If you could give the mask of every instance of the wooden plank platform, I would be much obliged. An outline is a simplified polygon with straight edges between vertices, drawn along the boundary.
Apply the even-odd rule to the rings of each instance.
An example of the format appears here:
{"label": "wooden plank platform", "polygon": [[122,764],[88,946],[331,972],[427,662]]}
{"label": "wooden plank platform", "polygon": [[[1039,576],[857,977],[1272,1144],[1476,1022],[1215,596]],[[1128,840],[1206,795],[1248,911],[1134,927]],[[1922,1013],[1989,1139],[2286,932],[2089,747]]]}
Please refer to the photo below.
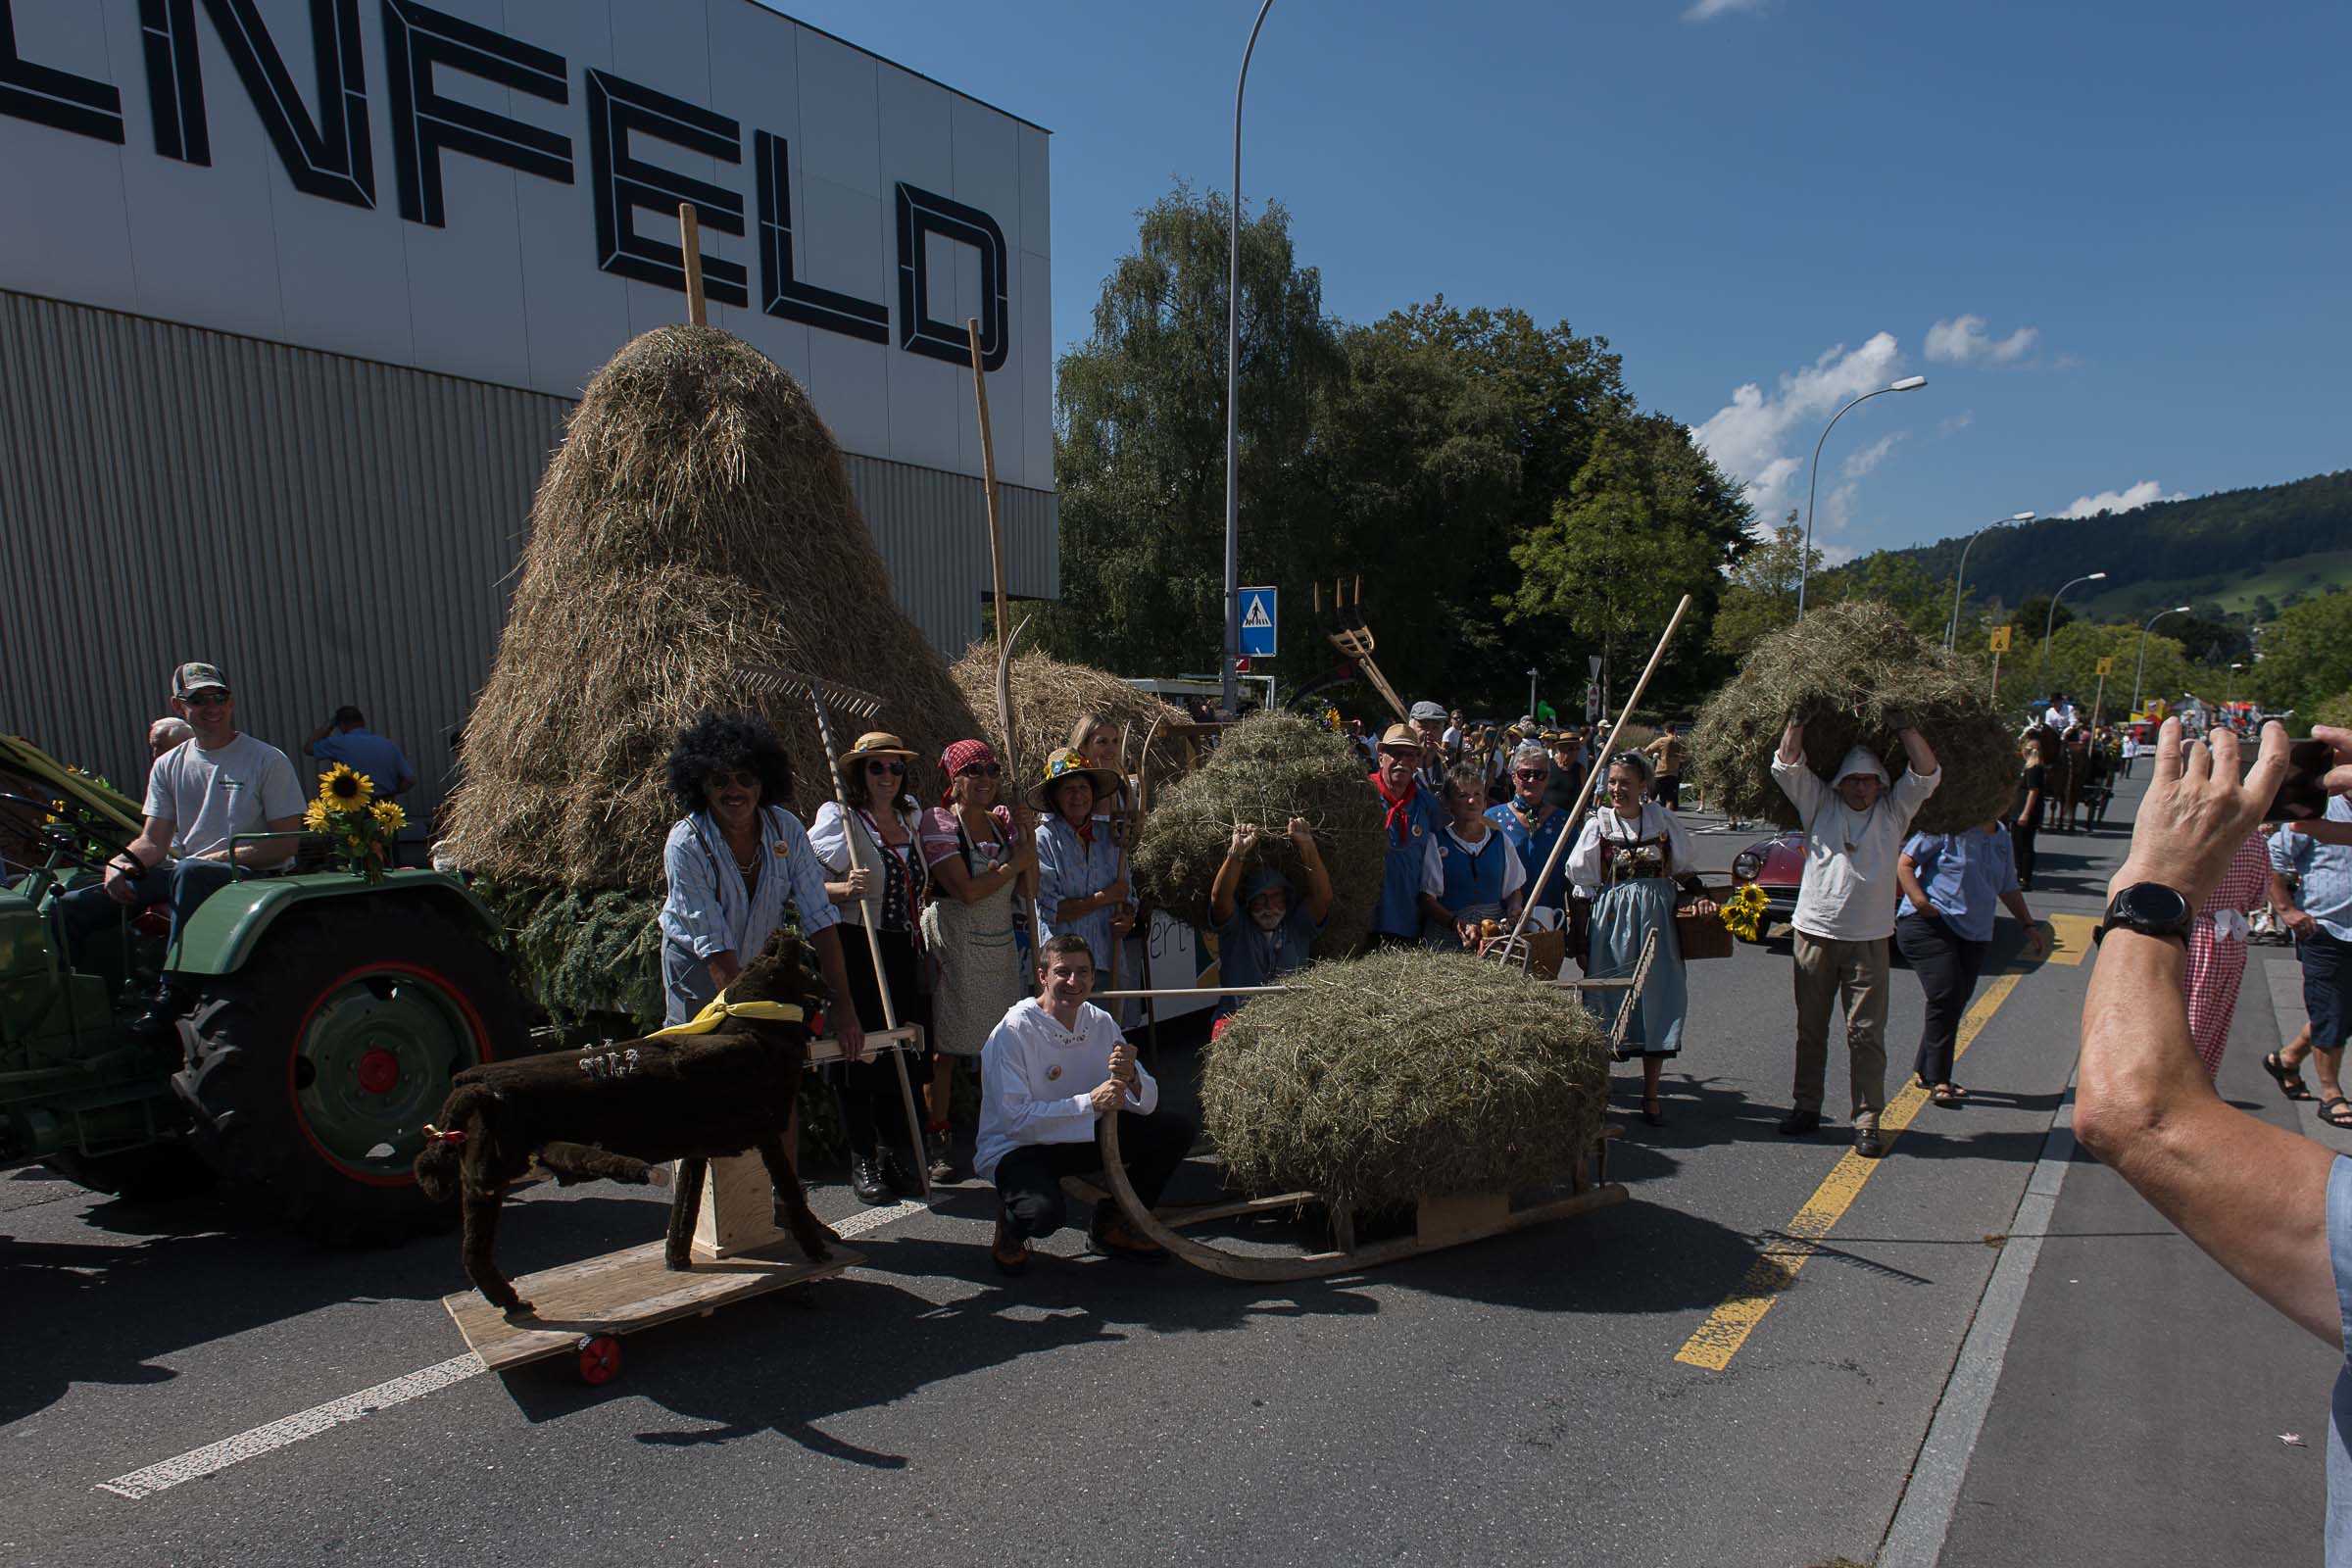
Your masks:
{"label": "wooden plank platform", "polygon": [[673,1272],[662,1266],[663,1241],[657,1241],[514,1279],[517,1294],[534,1304],[531,1316],[512,1320],[472,1289],[443,1297],[443,1302],[468,1346],[493,1372],[569,1350],[583,1335],[628,1333],[691,1315],[706,1315],[716,1307],[793,1284],[834,1276],[865,1261],[860,1253],[836,1244],[823,1263],[809,1263],[791,1243],[715,1261],[698,1254],[691,1271]]}

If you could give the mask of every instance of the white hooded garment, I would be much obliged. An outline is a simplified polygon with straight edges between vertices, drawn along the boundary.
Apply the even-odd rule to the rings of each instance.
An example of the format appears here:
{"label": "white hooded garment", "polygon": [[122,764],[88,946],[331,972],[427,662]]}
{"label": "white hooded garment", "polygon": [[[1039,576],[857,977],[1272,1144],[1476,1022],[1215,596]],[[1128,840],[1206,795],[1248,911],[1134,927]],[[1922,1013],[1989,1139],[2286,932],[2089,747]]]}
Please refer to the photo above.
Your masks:
{"label": "white hooded garment", "polygon": [[1899,899],[1895,866],[1913,816],[1940,783],[1940,772],[1908,772],[1889,786],[1886,766],[1867,748],[1855,747],[1838,765],[1838,782],[1860,773],[1879,778],[1883,791],[1868,811],[1853,811],[1834,789],[1802,762],[1785,763],[1776,753],[1771,766],[1774,779],[1798,809],[1807,837],[1805,863],[1791,925],[1808,936],[1820,941],[1874,941],[1892,936]]}

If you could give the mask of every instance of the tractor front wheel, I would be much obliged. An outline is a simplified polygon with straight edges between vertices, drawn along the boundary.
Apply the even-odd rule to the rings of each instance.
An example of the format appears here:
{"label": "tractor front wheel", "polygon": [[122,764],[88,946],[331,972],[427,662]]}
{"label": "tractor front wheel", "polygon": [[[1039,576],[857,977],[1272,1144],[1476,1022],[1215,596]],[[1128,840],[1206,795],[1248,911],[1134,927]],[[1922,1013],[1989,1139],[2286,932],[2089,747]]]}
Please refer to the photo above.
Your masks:
{"label": "tractor front wheel", "polygon": [[230,1192],[296,1233],[339,1246],[384,1243],[448,1224],[456,1212],[424,1199],[411,1169],[457,1072],[523,1047],[526,1010],[497,951],[430,906],[413,900],[365,898],[296,908],[280,918],[240,970],[208,983],[192,1019],[190,1065],[173,1082],[194,1114],[196,1143],[218,1168]]}

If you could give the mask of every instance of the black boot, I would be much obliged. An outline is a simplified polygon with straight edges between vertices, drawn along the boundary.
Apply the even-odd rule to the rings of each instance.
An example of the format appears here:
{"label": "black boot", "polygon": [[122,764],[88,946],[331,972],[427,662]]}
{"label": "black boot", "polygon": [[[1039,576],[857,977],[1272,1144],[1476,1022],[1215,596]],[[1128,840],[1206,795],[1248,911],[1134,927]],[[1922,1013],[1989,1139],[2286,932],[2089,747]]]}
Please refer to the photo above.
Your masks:
{"label": "black boot", "polygon": [[895,1147],[880,1152],[878,1161],[882,1178],[891,1193],[902,1199],[911,1199],[921,1195],[923,1188],[911,1171],[906,1155]]}
{"label": "black boot", "polygon": [[890,1201],[890,1195],[875,1157],[853,1152],[850,1157],[851,1183],[854,1194],[860,1201],[870,1205],[879,1205]]}
{"label": "black boot", "polygon": [[175,987],[165,985],[160,989],[148,1008],[125,1026],[125,1031],[134,1041],[149,1045],[174,1044],[177,1040],[176,1022],[190,1007],[193,999]]}

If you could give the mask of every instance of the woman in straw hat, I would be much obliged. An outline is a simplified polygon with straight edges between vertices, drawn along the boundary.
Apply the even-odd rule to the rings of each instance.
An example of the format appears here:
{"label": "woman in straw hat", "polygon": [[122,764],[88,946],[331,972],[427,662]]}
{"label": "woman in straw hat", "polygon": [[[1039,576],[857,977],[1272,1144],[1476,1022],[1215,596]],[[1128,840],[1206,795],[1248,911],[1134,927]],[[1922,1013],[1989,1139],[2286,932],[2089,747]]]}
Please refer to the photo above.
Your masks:
{"label": "woman in straw hat", "polygon": [[[917,981],[918,916],[928,880],[918,846],[921,814],[906,783],[914,754],[893,733],[877,731],[862,734],[839,763],[850,811],[829,801],[819,810],[810,833],[811,847],[832,875],[825,888],[835,905],[865,904],[878,893],[879,911],[871,919],[889,995],[901,1022],[925,1023]],[[850,1146],[853,1192],[869,1205],[915,1195],[921,1190],[908,1161],[920,1155],[919,1129],[904,1127],[905,1109],[894,1069],[876,1059],[829,1063],[824,1073],[833,1089]],[[862,1018],[884,1016],[869,951],[858,941],[850,944],[849,979]],[[851,834],[861,835],[865,852],[858,858],[882,868],[878,889],[871,871],[853,858]],[[883,1146],[882,1129],[890,1129],[889,1145]]]}
{"label": "woman in straw hat", "polygon": [[[1648,757],[1628,750],[1609,759],[1604,778],[1607,804],[1588,816],[1568,858],[1568,875],[1578,897],[1592,901],[1587,977],[1604,979],[1630,977],[1647,935],[1657,932],[1657,947],[1642,993],[1629,1003],[1637,1009],[1624,1034],[1619,1059],[1640,1055],[1643,1068],[1642,1118],[1650,1125],[1663,1125],[1660,1083],[1663,1060],[1678,1054],[1688,1008],[1687,976],[1674,926],[1678,881],[1698,892],[1692,842],[1673,812],[1645,798],[1653,780]],[[1629,999],[1621,992],[1610,992],[1592,1005],[1607,1024]],[[1701,896],[1693,907],[1702,916],[1715,913],[1715,904]]]}
{"label": "woman in straw hat", "polygon": [[955,1057],[978,1058],[991,1031],[1029,991],[1016,941],[1015,895],[1034,900],[1038,862],[1033,825],[1025,808],[1018,819],[998,803],[1003,768],[987,742],[971,738],[953,743],[939,758],[946,783],[939,808],[925,813],[920,843],[934,892],[921,916],[925,944],[939,967],[932,1008],[934,1058],[925,1145],[934,1183],[952,1179],[948,1158],[950,1098]]}
{"label": "woman in straw hat", "polygon": [[1041,943],[1067,932],[1085,938],[1100,969],[1107,972],[1113,943],[1126,935],[1133,923],[1126,905],[1131,892],[1119,869],[1119,856],[1104,819],[1095,815],[1096,803],[1113,798],[1118,782],[1115,773],[1094,766],[1082,753],[1068,748],[1050,757],[1029,803],[1043,814],[1034,835],[1038,860],[1037,919]]}
{"label": "woman in straw hat", "polygon": [[835,909],[806,829],[784,805],[794,784],[789,755],[771,726],[755,715],[705,709],[677,737],[666,763],[669,787],[687,814],[670,829],[664,845],[665,896],[660,914],[665,1024],[688,1022],[737,976],[747,956],[758,953],[783,919],[787,901],[819,959],[835,1033],[847,1053],[863,1055],[861,1017],[880,1018],[878,1008],[861,1014],[848,978]]}

